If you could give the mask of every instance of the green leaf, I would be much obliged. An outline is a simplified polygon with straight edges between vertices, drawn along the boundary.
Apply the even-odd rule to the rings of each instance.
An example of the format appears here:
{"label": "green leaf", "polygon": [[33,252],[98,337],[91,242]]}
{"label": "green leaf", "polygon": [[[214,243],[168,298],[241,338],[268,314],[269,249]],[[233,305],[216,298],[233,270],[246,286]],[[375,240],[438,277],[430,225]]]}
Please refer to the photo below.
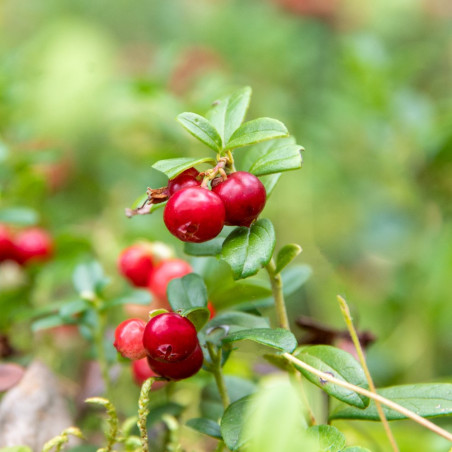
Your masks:
{"label": "green leaf", "polygon": [[107,308],[120,305],[129,304],[149,305],[152,301],[152,296],[148,290],[144,290],[136,289],[127,294],[123,296],[109,301],[105,304]]}
{"label": "green leaf", "polygon": [[241,437],[244,424],[244,416],[251,396],[247,396],[240,399],[231,404],[225,411],[222,417],[220,424],[221,433],[226,446],[233,451],[238,450],[246,441]]}
{"label": "green leaf", "polygon": [[276,260],[276,273],[280,273],[282,269],[288,265],[292,260],[302,252],[302,247],[297,244],[287,244],[279,250]]}
{"label": "green leaf", "polygon": [[218,439],[222,439],[220,427],[218,423],[210,419],[204,418],[194,418],[187,421],[186,425],[199,432],[214,438]]}
{"label": "green leaf", "polygon": [[[395,386],[391,387],[378,389],[377,393],[386,398],[406,408],[423,417],[436,417],[452,415],[452,384],[448,383],[434,383],[432,384],[416,384]],[[379,417],[373,400],[366,409],[358,409],[342,404],[337,406],[330,415],[330,419],[350,419],[373,420],[378,421]],[[405,416],[397,412],[386,407],[382,404],[383,410],[387,419],[392,420],[406,419]]]}
{"label": "green leaf", "polygon": [[218,152],[222,150],[222,139],[215,127],[209,120],[197,114],[189,112],[178,114],[177,119],[188,132],[215,151]]}
{"label": "green leaf", "polygon": [[281,275],[283,282],[283,291],[285,296],[288,296],[294,293],[304,285],[311,275],[312,271],[310,266],[303,264],[295,265],[283,270],[281,273]]}
{"label": "green leaf", "polygon": [[216,101],[211,109],[207,114],[208,118],[222,137],[223,143],[227,143],[232,135],[242,123],[245,117],[249,105],[252,92],[251,87],[245,87],[229,95],[224,97]]}
{"label": "green leaf", "polygon": [[248,279],[235,282],[231,279],[231,284],[225,283],[224,286],[218,286],[209,295],[209,297],[215,305],[222,308],[229,307],[253,300],[257,300],[269,297],[272,293],[269,282],[264,280],[248,278]]}
{"label": "green leaf", "polygon": [[202,328],[208,320],[210,315],[207,305],[207,289],[201,276],[195,273],[191,273],[181,278],[172,279],[168,285],[167,292],[169,302],[173,310],[181,313],[181,315],[188,317],[198,330]]}
{"label": "green leaf", "polygon": [[[218,389],[214,381],[204,387],[201,394],[201,402],[200,407],[202,416],[216,421],[222,416],[224,409]],[[226,387],[230,399],[232,403],[255,392],[256,390],[256,385],[252,382],[250,380],[230,375],[224,375]]]}
{"label": "green leaf", "polygon": [[9,223],[18,225],[23,226],[28,226],[33,225],[37,223],[39,219],[38,214],[35,210],[29,208],[23,207],[16,207],[12,208],[6,208],[0,209],[0,223]]}
{"label": "green leaf", "polygon": [[222,246],[225,239],[224,237],[219,236],[211,240],[205,242],[199,243],[186,242],[184,245],[184,251],[187,255],[196,256],[215,256],[221,253]]}
{"label": "green leaf", "polygon": [[59,315],[55,314],[56,315],[51,315],[37,320],[32,323],[31,328],[33,332],[35,332],[46,329],[52,328],[70,323]]}
{"label": "green leaf", "polygon": [[302,158],[301,153],[302,147],[288,140],[277,140],[267,149],[265,153],[260,156],[251,166],[249,171],[256,176],[260,176],[283,172],[284,171],[295,170],[301,168],[302,164]]}
{"label": "green leaf", "polygon": [[221,341],[224,343],[229,343],[244,340],[249,340],[286,352],[291,353],[297,346],[297,342],[295,336],[290,331],[280,328],[276,329],[264,328],[254,328],[252,329],[239,330],[228,335]]}
{"label": "green leaf", "polygon": [[283,123],[277,120],[270,118],[265,118],[265,117],[249,121],[243,124],[233,133],[225,147],[225,148],[230,149],[246,146],[272,139],[280,138],[288,136],[289,134],[287,129]]}
{"label": "green leaf", "polygon": [[70,302],[66,303],[61,307],[59,311],[59,315],[64,319],[68,321],[72,321],[74,316],[75,315],[80,313],[84,311],[90,307],[88,303],[84,300],[75,300]]}
{"label": "green leaf", "polygon": [[346,440],[344,435],[336,428],[332,426],[328,425],[318,425],[310,427],[307,431],[309,436],[318,442],[319,449],[315,452],[340,452],[344,448],[346,444]]}
{"label": "green leaf", "polygon": [[84,292],[96,293],[103,289],[109,281],[109,279],[105,277],[102,266],[96,261],[80,264],[79,264],[74,271],[73,276],[73,281],[75,288],[80,295]]}
{"label": "green leaf", "polygon": [[[352,355],[338,348],[326,345],[317,345],[304,348],[294,356],[317,369],[333,376],[338,379],[352,384],[367,389],[368,385],[364,372],[359,364]],[[332,396],[348,404],[360,408],[364,408],[369,405],[369,399],[350,390],[320,379],[320,378],[302,368],[295,365],[298,370],[310,381]]]}
{"label": "green leaf", "polygon": [[227,237],[222,247],[221,258],[229,264],[232,270],[234,279],[242,279],[255,274],[264,266],[268,264],[272,256],[275,245],[275,234],[273,225],[269,219],[260,219],[249,228],[245,227],[238,227]]}
{"label": "green leaf", "polygon": [[170,179],[172,179],[187,169],[199,164],[203,163],[216,164],[216,160],[211,158],[171,158],[173,159],[160,160],[153,164],[151,167],[163,173]]}
{"label": "green leaf", "polygon": [[149,428],[156,423],[161,421],[163,415],[168,414],[177,417],[183,412],[185,407],[177,403],[173,402],[169,402],[153,407],[150,411],[147,420],[147,427]]}
{"label": "green leaf", "polygon": [[228,326],[230,332],[233,332],[245,329],[256,328],[270,328],[269,320],[267,318],[254,315],[242,312],[236,311],[231,311],[227,312],[223,312],[218,314],[211,320],[209,322],[207,326],[209,328],[214,328],[222,326]]}
{"label": "green leaf", "polygon": [[266,176],[259,177],[264,186],[266,190],[266,194],[267,198],[268,199],[272,193],[275,187],[281,176],[281,173],[275,173],[277,174],[273,174]]}

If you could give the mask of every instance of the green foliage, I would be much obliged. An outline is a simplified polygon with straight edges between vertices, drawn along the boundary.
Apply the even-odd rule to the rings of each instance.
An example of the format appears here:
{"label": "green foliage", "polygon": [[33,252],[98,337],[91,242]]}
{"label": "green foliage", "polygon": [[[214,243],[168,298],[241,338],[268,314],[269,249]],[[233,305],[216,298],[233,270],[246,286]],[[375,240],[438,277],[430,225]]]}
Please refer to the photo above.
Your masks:
{"label": "green foliage", "polygon": [[187,421],[186,425],[195,430],[208,436],[218,439],[222,439],[220,427],[217,423],[210,419],[204,418],[194,418]]}
{"label": "green foliage", "polygon": [[338,452],[342,451],[346,444],[346,440],[344,435],[336,428],[332,426],[328,425],[318,425],[310,427],[307,431],[308,435],[319,444],[316,449],[320,452]]}
{"label": "green foliage", "polygon": [[296,244],[288,244],[281,248],[278,253],[276,259],[276,268],[275,273],[279,273],[296,257],[300,254],[302,250],[300,246]]}
{"label": "green foliage", "polygon": [[218,132],[212,124],[206,118],[194,113],[186,112],[178,115],[177,119],[188,132],[215,151],[218,152],[222,150],[222,140]]}
{"label": "green foliage", "polygon": [[170,179],[174,178],[185,170],[194,166],[204,163],[208,163],[215,164],[215,160],[211,158],[199,158],[195,159],[191,158],[172,158],[174,159],[160,160],[152,165],[152,169],[153,168],[163,173]]}

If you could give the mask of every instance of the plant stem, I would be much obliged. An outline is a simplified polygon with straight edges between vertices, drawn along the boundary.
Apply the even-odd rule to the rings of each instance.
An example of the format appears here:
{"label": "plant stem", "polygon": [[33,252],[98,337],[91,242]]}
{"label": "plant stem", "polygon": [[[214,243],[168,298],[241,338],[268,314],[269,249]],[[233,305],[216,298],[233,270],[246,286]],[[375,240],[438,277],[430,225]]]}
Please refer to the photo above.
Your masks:
{"label": "plant stem", "polygon": [[147,417],[149,413],[149,401],[151,389],[152,385],[156,378],[149,378],[144,382],[142,386],[138,403],[138,420],[137,424],[139,428],[142,447],[142,452],[149,452],[148,446],[147,423]]}
{"label": "plant stem", "polygon": [[275,301],[275,307],[279,326],[290,331],[290,327],[285,304],[283,292],[283,286],[282,282],[281,275],[276,273],[276,267],[273,257],[265,267],[269,276],[270,281],[272,289],[273,296]]}
{"label": "plant stem", "polygon": [[[347,327],[356,350],[360,362],[365,374],[371,393],[377,394],[375,386],[369,370],[366,361],[355,327],[354,327],[350,311],[345,299],[338,295],[337,299]],[[392,448],[394,452],[400,452],[396,441],[393,435],[381,405],[378,401],[375,400],[375,406]]]}
{"label": "plant stem", "polygon": [[207,346],[209,354],[213,364],[213,369],[212,369],[215,379],[217,387],[219,391],[222,403],[225,410],[230,404],[230,399],[227,390],[221,366],[221,354],[222,352],[221,347],[216,354],[213,344],[207,341]]}
{"label": "plant stem", "polygon": [[304,369],[322,379],[365,396],[373,400],[381,403],[391,409],[398,412],[403,415],[448,440],[452,442],[452,434],[441,428],[433,423],[400,405],[385,398],[380,395],[336,378],[328,373],[323,372],[298,359],[289,353],[284,353],[282,356],[295,365]]}

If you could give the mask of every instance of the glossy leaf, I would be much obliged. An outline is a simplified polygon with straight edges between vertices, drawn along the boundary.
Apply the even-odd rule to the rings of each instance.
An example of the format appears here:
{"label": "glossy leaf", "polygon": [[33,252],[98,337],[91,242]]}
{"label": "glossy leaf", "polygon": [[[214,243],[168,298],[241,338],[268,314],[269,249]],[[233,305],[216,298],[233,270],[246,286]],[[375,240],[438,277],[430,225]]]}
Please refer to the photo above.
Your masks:
{"label": "glossy leaf", "polygon": [[233,451],[238,450],[246,441],[242,436],[245,418],[244,420],[245,414],[250,397],[248,396],[238,400],[230,405],[225,411],[222,417],[220,425],[221,433],[226,446]]}
{"label": "glossy leaf", "polygon": [[85,292],[91,293],[95,293],[103,289],[103,288],[109,281],[109,279],[105,277],[103,269],[99,263],[95,261],[90,262],[78,265],[74,271],[73,276],[73,282],[75,287],[77,291],[81,294]]}
{"label": "glossy leaf", "polygon": [[288,131],[283,123],[275,119],[265,117],[249,121],[243,124],[234,132],[225,146],[228,149],[232,149],[250,145],[264,141],[288,136]]}
{"label": "glossy leaf", "polygon": [[151,167],[163,173],[170,179],[172,179],[187,169],[202,163],[208,163],[214,165],[216,164],[216,160],[211,158],[171,158],[173,159],[160,160],[153,164]]}
{"label": "glossy leaf", "polygon": [[188,112],[178,114],[177,119],[188,132],[215,151],[218,152],[222,149],[222,139],[218,132],[212,123],[204,117],[194,113]]}
{"label": "glossy leaf", "polygon": [[228,312],[223,312],[218,314],[211,320],[209,322],[207,326],[209,329],[218,327],[223,326],[227,326],[230,332],[253,328],[270,328],[269,319],[255,315],[237,311],[230,311]]}
{"label": "glossy leaf", "polygon": [[[377,389],[378,394],[406,408],[423,417],[433,417],[448,416],[452,415],[452,384],[448,383],[436,383],[431,384],[416,384],[395,386],[386,388]],[[359,409],[343,404],[337,406],[330,415],[330,419],[351,419],[374,420],[378,421],[379,417],[374,402],[371,402],[366,409]],[[382,405],[385,415],[388,420],[393,420],[406,419],[405,416]]]}
{"label": "glossy leaf", "polygon": [[221,253],[222,246],[225,239],[225,237],[217,237],[208,241],[200,243],[196,243],[186,242],[184,245],[184,251],[187,255],[196,256],[215,256]]}
{"label": "glossy leaf", "polygon": [[269,282],[264,280],[251,278],[234,282],[231,277],[231,283],[225,283],[224,286],[216,287],[216,290],[210,293],[210,298],[215,304],[224,308],[238,305],[242,303],[266,298],[272,294],[271,288]]}
{"label": "glossy leaf", "polygon": [[[329,374],[340,380],[345,381],[354,385],[367,389],[368,385],[364,372],[359,364],[352,355],[338,348],[326,345],[316,345],[303,348],[301,352],[298,352],[295,356],[302,361],[321,371]],[[322,389],[330,395],[348,404],[361,408],[365,408],[369,403],[369,399],[350,390],[320,379],[320,378],[302,368],[295,365],[302,374],[310,381]]]}
{"label": "glossy leaf", "polygon": [[302,248],[297,244],[287,244],[279,250],[276,260],[276,273],[280,273],[282,269],[286,267],[292,260],[302,252]]}
{"label": "glossy leaf", "polygon": [[194,418],[187,421],[186,425],[195,430],[208,436],[218,439],[222,439],[220,427],[218,423],[210,419],[206,418]]}
{"label": "glossy leaf", "polygon": [[275,234],[273,225],[269,219],[260,219],[249,228],[245,227],[237,227],[226,239],[222,246],[221,258],[227,262],[230,266],[235,280],[245,278],[255,274],[270,261],[275,245]]}
{"label": "glossy leaf", "polygon": [[23,226],[29,226],[33,225],[37,223],[39,219],[38,214],[35,210],[29,208],[23,207],[12,207],[10,208],[4,208],[0,209],[0,223],[9,223],[18,225]]}
{"label": "glossy leaf", "polygon": [[107,308],[114,306],[128,304],[150,305],[152,301],[152,296],[148,290],[143,290],[137,289],[132,291],[121,297],[112,300],[107,302],[106,305]]}
{"label": "glossy leaf", "polygon": [[59,311],[59,315],[64,319],[69,321],[73,320],[73,316],[80,313],[84,311],[90,307],[88,302],[84,300],[73,300],[73,301],[66,303],[61,307]]}
{"label": "glossy leaf", "polygon": [[222,138],[223,143],[227,143],[234,132],[242,123],[245,117],[249,105],[252,92],[251,87],[245,87],[229,95],[224,97],[216,101],[211,109],[207,114],[208,118],[214,126]]}
{"label": "glossy leaf", "polygon": [[280,328],[276,329],[264,328],[255,328],[251,329],[247,329],[234,332],[230,334],[223,339],[223,343],[230,343],[245,340],[250,340],[260,344],[274,348],[278,350],[291,353],[296,348],[297,344],[295,336],[288,330]]}
{"label": "glossy leaf", "polygon": [[302,158],[301,153],[302,147],[289,140],[276,140],[252,165],[249,170],[253,174],[257,176],[267,175],[301,168],[302,164]]}
{"label": "glossy leaf", "polygon": [[266,176],[259,177],[264,186],[266,190],[267,199],[269,198],[281,176],[281,173],[275,173],[277,174],[273,174]]}
{"label": "glossy leaf", "polygon": [[298,290],[304,285],[311,275],[312,271],[310,266],[303,264],[294,265],[289,268],[285,269],[281,272],[281,276],[283,281],[283,287],[284,295],[288,296],[292,294]]}
{"label": "glossy leaf", "polygon": [[346,440],[344,435],[336,428],[332,426],[328,425],[317,425],[310,427],[307,431],[309,436],[313,439],[318,443],[318,448],[315,452],[338,452],[342,451],[346,444]]}

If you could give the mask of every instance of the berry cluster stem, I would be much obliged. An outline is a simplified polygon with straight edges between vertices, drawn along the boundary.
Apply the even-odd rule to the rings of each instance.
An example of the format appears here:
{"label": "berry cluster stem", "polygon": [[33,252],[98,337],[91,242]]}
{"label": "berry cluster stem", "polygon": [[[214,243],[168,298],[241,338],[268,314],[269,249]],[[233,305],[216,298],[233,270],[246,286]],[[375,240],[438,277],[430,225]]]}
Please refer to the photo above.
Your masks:
{"label": "berry cluster stem", "polygon": [[217,162],[216,166],[204,172],[200,173],[203,179],[201,186],[207,188],[209,182],[219,175],[224,179],[226,178],[225,168],[229,168],[234,169],[234,166],[232,154],[230,151],[227,157],[217,157]]}
{"label": "berry cluster stem", "polygon": [[280,327],[285,329],[290,330],[290,327],[283,294],[283,287],[281,275],[278,273],[276,273],[276,267],[273,257],[265,267],[269,276],[270,281],[272,289],[273,296],[275,301],[275,307],[279,325]]}
{"label": "berry cluster stem", "polygon": [[[350,311],[345,299],[338,295],[337,298],[348,330],[356,350],[360,362],[363,369],[371,391],[372,393],[377,394],[374,383],[367,365],[365,357],[360,343],[359,338],[353,323]],[[393,435],[381,405],[376,399],[375,401],[375,405],[381,421],[389,441],[394,452],[399,452],[399,448]]]}
{"label": "berry cluster stem", "polygon": [[207,342],[207,346],[209,354],[213,364],[213,369],[212,369],[215,379],[220,395],[224,409],[226,409],[230,404],[230,399],[227,390],[221,366],[221,356],[222,352],[221,348],[216,352],[215,352],[213,343]]}

